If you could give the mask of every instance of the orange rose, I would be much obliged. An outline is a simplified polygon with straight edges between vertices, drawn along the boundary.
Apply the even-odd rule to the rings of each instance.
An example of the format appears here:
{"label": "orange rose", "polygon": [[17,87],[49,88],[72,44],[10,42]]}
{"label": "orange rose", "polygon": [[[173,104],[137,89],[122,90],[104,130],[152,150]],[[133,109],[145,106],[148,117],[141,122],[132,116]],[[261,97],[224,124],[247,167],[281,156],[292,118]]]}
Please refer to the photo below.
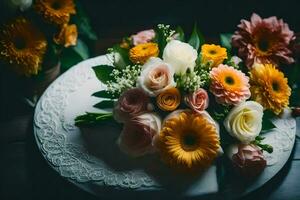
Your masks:
{"label": "orange rose", "polygon": [[67,48],[67,47],[71,46],[75,46],[77,42],[78,33],[77,30],[77,26],[74,24],[70,25],[64,24],[59,33],[58,34],[54,36],[54,42],[57,44],[62,45]]}
{"label": "orange rose", "polygon": [[181,96],[179,91],[177,88],[173,87],[169,89],[163,91],[157,96],[156,101],[159,108],[164,111],[172,111],[176,109],[179,105],[181,100]]}

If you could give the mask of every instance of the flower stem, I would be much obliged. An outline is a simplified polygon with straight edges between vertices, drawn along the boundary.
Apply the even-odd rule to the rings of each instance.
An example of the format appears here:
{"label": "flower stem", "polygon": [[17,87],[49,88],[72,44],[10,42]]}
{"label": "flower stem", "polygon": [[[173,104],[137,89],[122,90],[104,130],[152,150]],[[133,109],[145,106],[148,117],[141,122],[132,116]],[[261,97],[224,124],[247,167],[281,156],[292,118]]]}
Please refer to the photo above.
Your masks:
{"label": "flower stem", "polygon": [[105,121],[112,120],[113,118],[113,113],[87,113],[89,112],[85,113],[87,114],[81,115],[75,118],[75,124],[76,126],[80,126],[89,125],[98,124]]}

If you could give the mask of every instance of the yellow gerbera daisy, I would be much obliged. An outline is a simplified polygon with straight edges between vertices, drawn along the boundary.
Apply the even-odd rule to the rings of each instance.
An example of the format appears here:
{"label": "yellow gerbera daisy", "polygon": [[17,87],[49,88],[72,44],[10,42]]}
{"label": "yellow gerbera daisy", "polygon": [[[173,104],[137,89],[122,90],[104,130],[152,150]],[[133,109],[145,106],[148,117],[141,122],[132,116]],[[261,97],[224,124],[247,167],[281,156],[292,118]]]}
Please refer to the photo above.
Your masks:
{"label": "yellow gerbera daisy", "polygon": [[270,64],[263,65],[257,65],[251,70],[250,75],[250,83],[251,87],[250,87],[252,99],[256,101],[261,104],[264,108],[269,109],[276,114],[281,113],[283,109],[289,105],[289,97],[291,94],[291,88],[289,87],[287,78],[285,78],[283,73],[278,70],[274,65]]}
{"label": "yellow gerbera daisy", "polygon": [[162,130],[159,135],[159,139],[158,146],[160,150],[163,160],[172,166],[178,169],[191,171],[197,170],[201,170],[209,166],[216,157],[218,153],[220,146],[219,138],[216,127],[206,115],[197,113],[193,113],[190,111],[181,111],[177,116],[167,119],[163,126]]}
{"label": "yellow gerbera daisy", "polygon": [[201,62],[204,63],[212,62],[211,67],[216,67],[220,64],[226,59],[227,59],[227,53],[226,48],[224,48],[218,45],[210,44],[203,44],[201,48]]}
{"label": "yellow gerbera daisy", "polygon": [[42,15],[44,19],[44,20],[48,22],[56,25],[60,25],[67,24],[70,20],[71,13],[72,14],[76,14],[75,5],[73,1],[74,0],[36,0],[34,7],[38,14]]}
{"label": "yellow gerbera daisy", "polygon": [[0,32],[0,58],[5,61],[13,67],[17,73],[28,76],[32,75],[37,74],[42,65],[43,55],[45,54],[47,43],[45,36],[25,18],[19,18],[9,24],[5,25],[3,29]]}
{"label": "yellow gerbera daisy", "polygon": [[140,44],[130,49],[129,53],[129,57],[132,62],[138,64],[143,64],[151,57],[157,57],[159,53],[159,49],[157,44],[155,43],[143,43],[145,44]]}

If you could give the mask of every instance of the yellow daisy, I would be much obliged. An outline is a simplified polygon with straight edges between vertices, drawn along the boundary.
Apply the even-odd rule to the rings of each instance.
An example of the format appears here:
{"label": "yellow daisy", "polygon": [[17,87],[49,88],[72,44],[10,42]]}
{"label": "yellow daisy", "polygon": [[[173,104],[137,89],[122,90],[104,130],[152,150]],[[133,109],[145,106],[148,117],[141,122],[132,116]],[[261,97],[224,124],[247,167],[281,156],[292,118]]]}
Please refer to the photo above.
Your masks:
{"label": "yellow daisy", "polygon": [[59,25],[61,25],[69,23],[71,14],[76,14],[75,5],[73,1],[74,0],[36,0],[34,7],[37,13],[43,16],[44,20],[52,24]]}
{"label": "yellow daisy", "polygon": [[226,48],[224,48],[218,45],[210,44],[203,44],[201,48],[201,62],[204,63],[212,62],[211,67],[216,67],[220,64],[223,63],[224,60],[227,59],[227,53]]}
{"label": "yellow daisy", "polygon": [[209,166],[217,156],[220,145],[219,138],[216,127],[204,114],[193,113],[190,111],[181,111],[177,116],[167,119],[163,126],[161,133],[160,131],[158,146],[160,150],[163,160],[172,166],[178,169],[191,171],[197,170],[201,170]]}
{"label": "yellow daisy", "polygon": [[269,109],[276,114],[281,113],[283,109],[289,105],[289,98],[291,94],[291,88],[289,87],[287,78],[285,78],[283,73],[278,70],[274,65],[270,64],[266,64],[264,65],[257,65],[251,70],[250,75],[250,85],[251,95],[252,99],[256,101],[262,105],[265,109]]}
{"label": "yellow daisy", "polygon": [[37,74],[41,66],[44,54],[45,54],[47,43],[45,36],[25,18],[18,18],[11,23],[4,26],[4,27],[0,32],[0,58],[10,64],[17,73],[28,76]]}
{"label": "yellow daisy", "polygon": [[157,44],[155,43],[143,43],[145,44],[140,44],[130,49],[129,53],[129,57],[132,62],[138,64],[143,64],[151,57],[157,57],[159,53],[159,49]]}

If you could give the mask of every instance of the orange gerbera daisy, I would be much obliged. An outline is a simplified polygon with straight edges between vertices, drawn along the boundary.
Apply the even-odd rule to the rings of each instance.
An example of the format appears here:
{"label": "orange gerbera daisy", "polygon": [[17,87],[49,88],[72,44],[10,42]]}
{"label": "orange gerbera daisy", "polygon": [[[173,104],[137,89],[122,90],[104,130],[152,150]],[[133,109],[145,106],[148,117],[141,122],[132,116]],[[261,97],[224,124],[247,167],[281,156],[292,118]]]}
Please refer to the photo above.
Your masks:
{"label": "orange gerbera daisy", "polygon": [[4,26],[4,27],[0,32],[0,58],[10,64],[17,73],[28,76],[32,75],[36,75],[41,67],[43,57],[46,51],[47,46],[47,42],[45,36],[34,26],[27,19],[23,18],[18,18],[11,23]]}
{"label": "orange gerbera daisy", "polygon": [[287,78],[285,78],[283,73],[278,70],[274,65],[270,64],[266,64],[264,65],[257,65],[251,70],[250,74],[250,78],[251,88],[250,88],[253,100],[254,100],[261,104],[264,108],[269,109],[275,113],[275,114],[279,114],[283,109],[289,105],[289,98],[291,94],[291,88],[289,87]]}
{"label": "orange gerbera daisy", "polygon": [[242,72],[230,66],[221,64],[219,66],[212,69],[210,73],[211,81],[210,90],[215,96],[218,103],[225,104],[235,105],[249,98],[251,95],[249,88],[250,87],[249,82],[249,78]]}
{"label": "orange gerbera daisy", "polygon": [[71,14],[76,14],[75,5],[73,1],[74,0],[36,0],[34,7],[38,14],[42,15],[44,19],[44,20],[52,24],[59,25],[61,25],[69,23]]}
{"label": "orange gerbera daisy", "polygon": [[157,44],[155,43],[143,43],[145,44],[140,44],[130,49],[129,53],[129,57],[132,62],[138,64],[143,64],[151,57],[157,57],[159,53],[159,49]]}
{"label": "orange gerbera daisy", "polygon": [[158,146],[160,150],[163,160],[169,164],[177,169],[186,171],[195,170],[202,170],[210,165],[216,157],[218,153],[220,146],[219,138],[216,126],[209,117],[204,114],[195,113],[188,111],[174,111],[179,113],[172,116],[168,119],[168,116],[163,126],[162,130],[159,135]]}

